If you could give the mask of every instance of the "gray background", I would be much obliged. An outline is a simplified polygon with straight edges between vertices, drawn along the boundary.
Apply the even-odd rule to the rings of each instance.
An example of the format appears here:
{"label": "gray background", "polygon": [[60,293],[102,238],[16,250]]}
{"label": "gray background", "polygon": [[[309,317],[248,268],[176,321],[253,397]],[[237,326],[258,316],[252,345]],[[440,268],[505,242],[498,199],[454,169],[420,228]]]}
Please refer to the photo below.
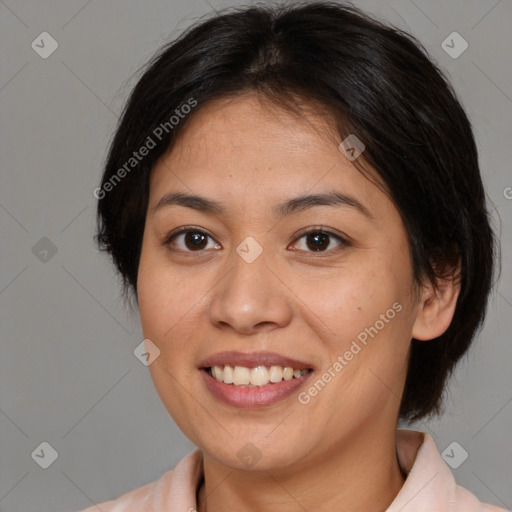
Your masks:
{"label": "gray background", "polygon": [[[236,1],[211,0],[141,1],[66,1],[0,0],[0,71],[1,166],[0,213],[2,250],[0,284],[1,332],[0,386],[0,511],[5,512],[37,512],[78,510],[115,497],[158,478],[194,448],[170,419],[153,388],[148,370],[132,353],[142,339],[138,318],[124,306],[116,278],[106,256],[98,253],[93,243],[95,201],[92,192],[97,185],[109,141],[124,101],[136,81],[132,76],[165,41],[179,33],[200,16],[227,5],[241,5]],[[456,479],[483,500],[508,508],[512,507],[512,441],[511,343],[512,291],[510,268],[512,233],[511,119],[512,115],[511,36],[512,6],[511,0],[433,1],[396,0],[383,2],[358,1],[354,3],[417,35],[451,79],[473,121],[480,150],[482,170],[502,243],[503,273],[493,295],[486,324],[472,351],[457,370],[442,419],[411,426],[432,434],[441,452],[456,440],[470,455],[454,472]],[[30,455],[45,440],[58,452],[58,459],[47,469],[42,469]],[[470,44],[459,58],[449,57],[440,44],[455,30]],[[60,46],[45,60],[30,45],[44,30],[50,33]],[[38,242],[46,236],[58,251],[53,255],[48,241]]]}

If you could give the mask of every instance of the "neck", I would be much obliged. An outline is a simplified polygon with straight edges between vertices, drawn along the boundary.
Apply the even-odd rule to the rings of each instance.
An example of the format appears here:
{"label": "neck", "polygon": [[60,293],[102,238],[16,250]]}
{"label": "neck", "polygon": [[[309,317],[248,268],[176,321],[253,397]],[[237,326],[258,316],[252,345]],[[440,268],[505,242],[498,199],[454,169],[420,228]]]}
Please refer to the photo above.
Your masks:
{"label": "neck", "polygon": [[334,447],[330,446],[327,451],[306,458],[299,464],[284,469],[267,471],[237,471],[222,465],[204,454],[204,483],[198,495],[198,512],[220,512],[227,509],[244,510],[255,512],[295,512],[299,510],[334,510],[356,512],[383,512],[389,507],[403,485],[404,479],[396,457],[395,431],[375,433],[371,426],[366,433],[361,431],[355,436]]}

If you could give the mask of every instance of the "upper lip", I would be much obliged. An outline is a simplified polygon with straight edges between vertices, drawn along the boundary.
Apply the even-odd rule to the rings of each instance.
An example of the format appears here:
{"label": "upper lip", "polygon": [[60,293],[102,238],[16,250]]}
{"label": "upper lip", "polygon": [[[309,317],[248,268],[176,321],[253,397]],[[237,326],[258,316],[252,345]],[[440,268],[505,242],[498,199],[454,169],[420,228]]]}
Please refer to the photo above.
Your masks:
{"label": "upper lip", "polygon": [[204,359],[199,365],[200,368],[209,368],[215,366],[221,366],[225,365],[234,366],[241,366],[251,368],[259,366],[288,366],[297,369],[312,369],[311,365],[302,361],[271,352],[256,352],[248,353],[232,351],[228,351],[215,354]]}

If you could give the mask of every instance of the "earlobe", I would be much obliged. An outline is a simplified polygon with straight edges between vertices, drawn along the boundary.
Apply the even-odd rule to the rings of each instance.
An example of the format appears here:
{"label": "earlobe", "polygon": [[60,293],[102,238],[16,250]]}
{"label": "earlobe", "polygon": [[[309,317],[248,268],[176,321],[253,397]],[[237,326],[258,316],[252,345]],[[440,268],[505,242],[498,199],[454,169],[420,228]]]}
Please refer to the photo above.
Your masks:
{"label": "earlobe", "polygon": [[447,330],[452,320],[460,291],[460,263],[451,276],[442,279],[438,279],[435,286],[431,283],[425,284],[422,290],[415,321],[413,326],[412,337],[419,340],[431,340],[440,336]]}

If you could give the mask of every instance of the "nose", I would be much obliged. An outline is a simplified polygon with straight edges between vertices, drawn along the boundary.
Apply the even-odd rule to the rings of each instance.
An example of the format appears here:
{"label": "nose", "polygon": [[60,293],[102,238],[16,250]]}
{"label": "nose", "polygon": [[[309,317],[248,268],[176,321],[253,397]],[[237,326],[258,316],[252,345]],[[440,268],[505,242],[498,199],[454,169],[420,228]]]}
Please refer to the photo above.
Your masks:
{"label": "nose", "polygon": [[212,294],[209,313],[211,322],[215,327],[225,330],[233,330],[240,334],[248,335],[286,326],[291,320],[292,312],[290,293],[281,280],[277,277],[278,273],[267,260],[264,256],[264,252],[255,260],[249,263],[234,250],[229,262],[230,270],[214,289]]}

